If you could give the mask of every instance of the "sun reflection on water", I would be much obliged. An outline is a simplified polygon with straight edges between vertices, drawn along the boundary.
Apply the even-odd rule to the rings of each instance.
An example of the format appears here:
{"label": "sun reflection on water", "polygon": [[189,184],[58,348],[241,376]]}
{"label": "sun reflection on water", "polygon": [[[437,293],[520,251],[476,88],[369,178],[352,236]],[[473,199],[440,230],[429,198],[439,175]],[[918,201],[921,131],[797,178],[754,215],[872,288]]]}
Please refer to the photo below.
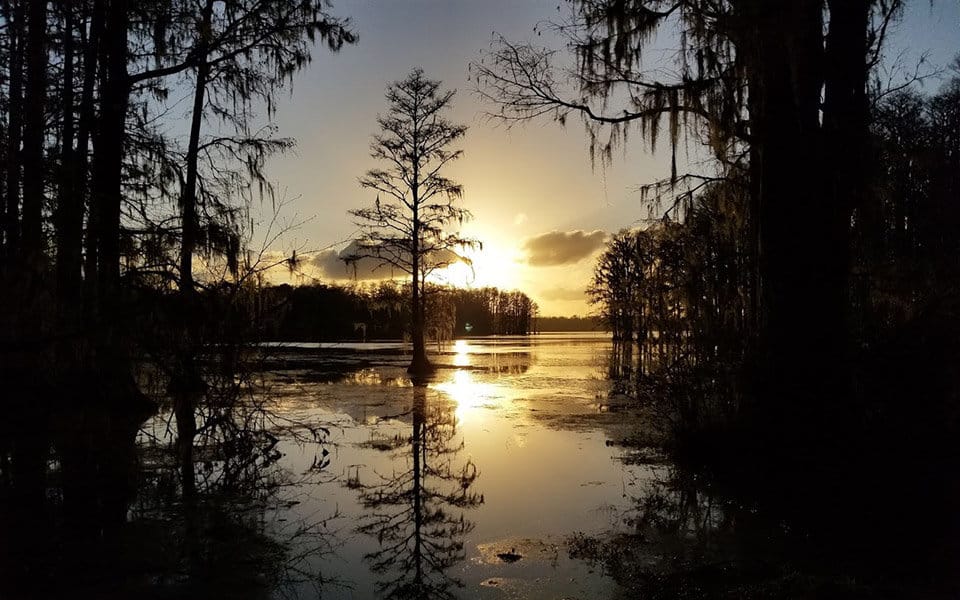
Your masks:
{"label": "sun reflection on water", "polygon": [[459,367],[470,366],[469,342],[467,340],[457,339],[454,344],[454,350],[455,354],[453,360],[454,365]]}
{"label": "sun reflection on water", "polygon": [[466,420],[475,418],[481,411],[495,403],[500,396],[497,385],[476,380],[473,372],[466,370],[458,370],[453,372],[451,378],[433,386],[451,398],[456,404],[455,412],[458,422],[462,422]]}

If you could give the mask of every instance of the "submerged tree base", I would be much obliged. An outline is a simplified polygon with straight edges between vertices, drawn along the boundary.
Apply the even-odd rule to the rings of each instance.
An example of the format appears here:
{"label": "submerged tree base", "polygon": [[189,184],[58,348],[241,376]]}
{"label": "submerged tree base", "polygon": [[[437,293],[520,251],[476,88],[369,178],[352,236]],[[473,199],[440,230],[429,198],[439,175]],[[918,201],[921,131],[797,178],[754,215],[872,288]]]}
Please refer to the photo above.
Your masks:
{"label": "submerged tree base", "polygon": [[411,377],[415,384],[424,383],[436,372],[437,367],[428,360],[425,356],[421,357],[415,356],[408,367],[407,372]]}

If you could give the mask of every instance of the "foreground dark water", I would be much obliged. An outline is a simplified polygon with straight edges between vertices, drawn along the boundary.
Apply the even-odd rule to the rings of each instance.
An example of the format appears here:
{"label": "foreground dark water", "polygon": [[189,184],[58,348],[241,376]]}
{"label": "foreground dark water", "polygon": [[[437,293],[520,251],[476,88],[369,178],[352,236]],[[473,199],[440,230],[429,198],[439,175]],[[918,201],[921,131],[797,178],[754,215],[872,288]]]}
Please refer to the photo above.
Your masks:
{"label": "foreground dark water", "polygon": [[[17,503],[17,486],[5,487],[0,525],[0,598],[584,598],[957,598],[956,509],[948,500],[958,478],[927,460],[933,478],[915,476],[922,469],[877,455],[877,476],[851,480],[852,469],[837,464],[834,474],[774,464],[774,471],[751,471],[738,488],[721,485],[707,470],[682,468],[643,446],[656,435],[657,404],[624,396],[635,384],[623,354],[598,333],[459,339],[436,353],[437,375],[414,386],[406,374],[402,348],[394,343],[267,345],[249,379],[225,378],[209,391],[195,445],[196,499],[184,498],[174,447],[177,431],[165,409],[142,424],[134,445],[104,439],[96,432],[116,430],[109,416],[80,412],[56,426],[83,436],[67,435],[46,465],[46,499]],[[89,466],[79,470],[69,462],[79,454]]]}

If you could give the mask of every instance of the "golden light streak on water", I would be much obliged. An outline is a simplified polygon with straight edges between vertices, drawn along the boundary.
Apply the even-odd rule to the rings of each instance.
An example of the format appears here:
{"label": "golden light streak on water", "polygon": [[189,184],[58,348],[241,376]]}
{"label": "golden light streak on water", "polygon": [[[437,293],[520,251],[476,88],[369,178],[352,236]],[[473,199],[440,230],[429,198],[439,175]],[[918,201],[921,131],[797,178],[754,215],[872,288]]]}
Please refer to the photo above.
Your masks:
{"label": "golden light streak on water", "polygon": [[454,344],[454,348],[455,356],[454,354],[453,364],[458,367],[463,367],[470,366],[469,343],[467,340],[457,339]]}
{"label": "golden light streak on water", "polygon": [[434,385],[435,389],[444,393],[456,404],[455,413],[458,423],[482,418],[482,413],[489,407],[496,404],[501,395],[496,384],[477,381],[470,370],[455,370],[449,380]]}

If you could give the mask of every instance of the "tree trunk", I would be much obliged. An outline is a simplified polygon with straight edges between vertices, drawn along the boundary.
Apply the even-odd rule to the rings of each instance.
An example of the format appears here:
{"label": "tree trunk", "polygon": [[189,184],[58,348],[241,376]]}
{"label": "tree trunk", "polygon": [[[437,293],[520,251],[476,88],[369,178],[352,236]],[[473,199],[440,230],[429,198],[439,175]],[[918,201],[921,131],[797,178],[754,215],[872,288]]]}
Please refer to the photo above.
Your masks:
{"label": "tree trunk", "polygon": [[[78,185],[82,180],[77,177],[76,153],[74,149],[75,126],[74,115],[75,102],[74,87],[75,66],[74,53],[74,8],[70,1],[64,0],[60,3],[64,16],[63,55],[63,69],[61,107],[63,116],[61,140],[61,160],[59,188],[56,216],[56,249],[57,291],[61,316],[65,318],[70,314],[76,314],[79,306],[81,281],[83,198]],[[86,151],[85,145],[78,148],[81,154]],[[86,84],[82,93],[86,95]]]}
{"label": "tree trunk", "polygon": [[119,300],[120,260],[120,218],[122,198],[122,173],[126,115],[129,99],[129,83],[127,73],[127,36],[128,20],[126,0],[111,0],[106,15],[101,51],[104,73],[100,91],[100,117],[95,136],[95,159],[93,199],[95,212],[98,309],[101,315],[110,315]]}
{"label": "tree trunk", "polygon": [[22,161],[20,147],[22,136],[22,106],[23,54],[25,23],[24,0],[14,0],[12,7],[9,0],[4,3],[5,19],[8,23],[9,55],[10,72],[8,94],[8,110],[6,192],[5,204],[6,248],[8,255],[12,256],[18,252],[20,228],[20,189]]}
{"label": "tree trunk", "polygon": [[[868,80],[867,37],[871,0],[829,0],[830,20],[826,48],[823,119],[824,141],[825,206],[823,217],[828,220],[829,235],[825,236],[821,256],[824,276],[826,300],[839,308],[824,315],[828,326],[839,332],[850,331],[849,319],[850,223],[853,208],[864,206],[868,196],[867,165],[869,146],[869,108],[866,90]],[[843,368],[849,360],[850,340],[838,334],[834,340],[834,351],[827,356],[839,367],[835,383],[838,392],[849,395],[849,382],[842,375],[850,370]]]}
{"label": "tree trunk", "polygon": [[750,165],[755,180],[759,251],[758,264],[761,289],[760,347],[764,363],[761,391],[765,412],[778,423],[786,424],[799,412],[808,412],[822,401],[822,393],[827,387],[822,374],[833,364],[828,357],[840,334],[831,315],[842,310],[832,289],[836,282],[823,271],[836,232],[824,212],[831,210],[819,176],[823,169],[819,116],[822,75],[822,14],[819,0],[798,0],[791,2],[754,2],[752,52],[746,54],[758,83],[752,88],[751,119],[755,163]]}
{"label": "tree trunk", "polygon": [[213,4],[213,0],[207,0],[202,13],[199,35],[199,63],[197,70],[190,134],[186,162],[186,179],[181,201],[181,214],[182,234],[180,258],[180,292],[185,296],[192,296],[194,289],[192,266],[192,259],[196,243],[197,213],[197,189],[199,142],[204,107],[205,93],[210,66],[207,60],[207,48],[209,43]]}
{"label": "tree trunk", "polygon": [[207,57],[213,6],[213,0],[207,0],[202,13],[199,34],[199,64],[197,68],[192,118],[186,161],[187,174],[181,201],[181,212],[182,233],[180,259],[180,291],[184,332],[181,364],[180,381],[176,382],[175,405],[174,409],[177,423],[180,466],[184,497],[191,499],[195,494],[193,447],[196,430],[195,410],[203,384],[197,361],[198,348],[197,331],[202,324],[198,322],[194,285],[192,260],[196,243],[197,217],[197,192],[199,141],[203,115],[205,92],[210,69]]}
{"label": "tree trunk", "polygon": [[[412,375],[421,376],[427,374],[431,367],[426,355],[424,332],[425,325],[424,300],[421,296],[421,286],[422,282],[421,263],[422,258],[420,245],[421,227],[419,211],[420,205],[419,187],[420,177],[419,169],[420,155],[416,154],[413,158],[413,175],[411,188],[412,200],[412,237],[411,241],[412,257],[412,304],[413,318],[412,337],[413,355],[408,371]],[[419,141],[418,118],[415,110],[412,116],[414,124],[412,148],[419,148]]]}
{"label": "tree trunk", "polygon": [[30,1],[29,5],[27,42],[26,48],[27,86],[23,104],[30,109],[25,111],[22,156],[24,170],[21,241],[23,254],[30,263],[31,269],[36,267],[43,254],[42,210],[44,197],[44,154],[47,56],[46,47],[47,1]]}
{"label": "tree trunk", "polygon": [[[430,364],[426,354],[425,339],[424,332],[425,318],[421,285],[420,263],[422,259],[417,242],[418,234],[414,236],[412,269],[412,295],[411,300],[412,318],[412,339],[413,353],[408,372],[414,375],[424,375],[430,370]],[[419,225],[415,216],[414,228],[418,231]]]}
{"label": "tree trunk", "polygon": [[87,183],[90,156],[88,148],[91,136],[98,123],[95,107],[94,90],[97,82],[98,66],[104,58],[100,48],[105,18],[105,0],[94,0],[92,7],[89,30],[84,50],[84,81],[82,93],[80,118],[77,143],[79,163],[76,173],[78,186],[74,189],[83,190],[83,196],[87,203],[88,220],[84,244],[85,250],[83,260],[83,319],[89,323],[95,319],[97,303],[98,228],[97,190]]}
{"label": "tree trunk", "polygon": [[111,0],[106,10],[101,45],[101,64],[103,76],[100,88],[100,115],[95,127],[93,188],[91,193],[96,257],[95,299],[93,324],[95,335],[93,340],[95,377],[94,386],[100,392],[99,399],[123,411],[138,410],[138,405],[144,400],[133,377],[128,345],[129,338],[125,326],[127,322],[120,281],[120,253],[122,184],[126,115],[128,106],[130,86],[127,71],[128,0]]}

